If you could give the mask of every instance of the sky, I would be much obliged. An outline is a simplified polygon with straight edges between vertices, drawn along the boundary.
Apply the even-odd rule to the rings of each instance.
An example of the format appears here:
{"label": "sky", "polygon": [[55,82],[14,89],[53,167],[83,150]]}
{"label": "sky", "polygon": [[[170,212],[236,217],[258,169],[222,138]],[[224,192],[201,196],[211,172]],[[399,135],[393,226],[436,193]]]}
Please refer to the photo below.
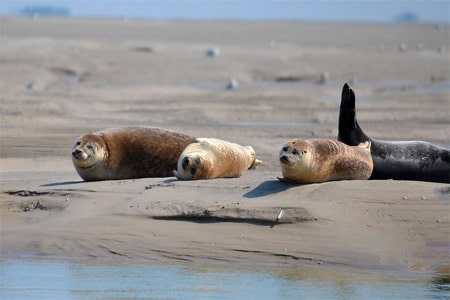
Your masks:
{"label": "sky", "polygon": [[167,0],[32,0],[0,0],[0,15],[4,16],[21,14],[26,7],[46,7],[65,8],[70,17],[103,17],[159,19],[179,19],[212,20],[218,19],[233,20],[290,20],[307,21],[378,22],[393,22],[407,19],[420,22],[435,22],[450,23],[450,0],[391,0],[387,1],[359,0],[348,1],[340,0],[240,0],[186,0],[182,1]]}

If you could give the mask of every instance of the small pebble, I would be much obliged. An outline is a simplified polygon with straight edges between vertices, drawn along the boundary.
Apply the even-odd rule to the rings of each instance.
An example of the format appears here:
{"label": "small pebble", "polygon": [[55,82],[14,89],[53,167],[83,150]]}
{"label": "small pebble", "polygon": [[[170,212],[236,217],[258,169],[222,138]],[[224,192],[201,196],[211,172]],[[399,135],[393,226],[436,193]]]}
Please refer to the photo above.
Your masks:
{"label": "small pebble", "polygon": [[237,80],[235,79],[231,79],[228,83],[226,87],[226,89],[231,90],[236,89],[238,86],[239,85]]}
{"label": "small pebble", "polygon": [[217,47],[213,47],[215,48],[209,49],[206,53],[207,55],[211,57],[215,57],[219,55],[220,53],[220,49]]}
{"label": "small pebble", "polygon": [[400,43],[399,50],[402,52],[406,52],[407,48],[407,45],[403,43],[401,45]]}
{"label": "small pebble", "polygon": [[26,87],[27,87],[27,89],[31,90],[35,88],[36,86],[36,85],[35,81],[30,81],[32,82],[28,83]]}
{"label": "small pebble", "polygon": [[407,197],[405,196],[401,198],[404,200],[407,200]]}

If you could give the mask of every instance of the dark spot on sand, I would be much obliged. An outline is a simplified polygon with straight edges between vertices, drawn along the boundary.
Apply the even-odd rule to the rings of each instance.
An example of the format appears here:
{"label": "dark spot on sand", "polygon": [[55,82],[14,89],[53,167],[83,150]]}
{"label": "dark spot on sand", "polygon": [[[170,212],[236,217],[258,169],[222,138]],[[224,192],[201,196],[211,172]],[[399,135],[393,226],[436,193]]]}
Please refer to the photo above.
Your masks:
{"label": "dark spot on sand", "polygon": [[12,195],[14,195],[24,197],[43,196],[43,195],[60,196],[67,196],[70,194],[68,193],[55,192],[47,191],[37,191],[19,190],[9,190],[11,191],[6,191],[5,194]]}
{"label": "dark spot on sand", "polygon": [[153,49],[149,47],[145,46],[138,46],[140,47],[135,47],[131,49],[133,51],[147,53],[153,53]]}

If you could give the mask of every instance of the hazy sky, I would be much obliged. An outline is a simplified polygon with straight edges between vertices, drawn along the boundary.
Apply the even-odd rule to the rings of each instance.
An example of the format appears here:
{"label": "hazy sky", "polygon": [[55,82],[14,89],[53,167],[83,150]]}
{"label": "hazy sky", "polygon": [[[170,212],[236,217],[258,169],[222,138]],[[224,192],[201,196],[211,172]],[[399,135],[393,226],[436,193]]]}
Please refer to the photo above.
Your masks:
{"label": "hazy sky", "polygon": [[31,6],[51,6],[69,9],[70,16],[132,17],[156,19],[231,19],[254,20],[271,20],[275,19],[288,20],[321,21],[350,21],[389,22],[397,20],[399,16],[408,14],[417,18],[421,22],[441,22],[450,23],[450,0],[435,0],[417,1],[413,0],[379,1],[362,0],[346,1],[300,1],[273,0],[261,1],[254,0],[228,1],[209,0],[199,1],[187,0],[183,1],[119,0],[0,0],[0,15],[18,15],[24,7]]}

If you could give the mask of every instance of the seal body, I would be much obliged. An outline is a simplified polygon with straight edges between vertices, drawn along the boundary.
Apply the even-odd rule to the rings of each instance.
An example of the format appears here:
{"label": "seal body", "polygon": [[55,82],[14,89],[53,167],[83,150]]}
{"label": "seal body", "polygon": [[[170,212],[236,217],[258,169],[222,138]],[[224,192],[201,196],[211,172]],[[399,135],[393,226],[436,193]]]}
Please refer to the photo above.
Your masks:
{"label": "seal body", "polygon": [[280,152],[279,157],[283,178],[278,178],[282,181],[297,183],[317,183],[336,180],[345,180],[368,179],[372,173],[373,165],[370,153],[370,141],[353,147],[335,140],[327,139],[314,139],[310,140],[292,139],[287,142],[282,148]]}
{"label": "seal body", "polygon": [[355,99],[355,94],[346,83],[342,91],[342,95],[340,107],[338,131],[338,140],[350,145],[357,145],[362,142],[371,141],[371,152],[373,160],[374,169],[370,179],[387,179],[424,181],[450,183],[450,149],[443,148],[424,141],[384,141],[373,139],[366,135],[360,127],[356,118]]}
{"label": "seal body", "polygon": [[172,172],[176,165],[179,156],[186,146],[196,139],[184,134],[158,128],[146,127],[126,127],[124,128],[118,128],[108,129],[88,134],[82,135],[75,143],[72,150],[72,161],[80,177],[87,181],[127,179],[149,177],[165,177],[172,176]]}
{"label": "seal body", "polygon": [[250,146],[244,146],[219,139],[209,138],[197,138],[195,142],[187,146],[180,156],[178,161],[177,170],[174,170],[174,175],[181,180],[209,179],[218,178],[240,177],[247,169],[254,169],[262,162],[256,159],[256,155],[254,149]]}

